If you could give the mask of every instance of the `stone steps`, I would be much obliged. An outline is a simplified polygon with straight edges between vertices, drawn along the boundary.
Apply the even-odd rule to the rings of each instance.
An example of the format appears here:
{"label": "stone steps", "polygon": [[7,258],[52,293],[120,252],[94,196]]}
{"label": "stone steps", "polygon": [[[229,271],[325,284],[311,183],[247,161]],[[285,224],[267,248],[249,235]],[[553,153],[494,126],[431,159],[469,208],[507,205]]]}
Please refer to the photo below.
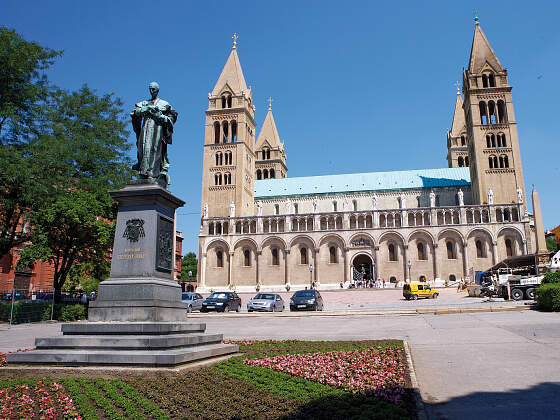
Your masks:
{"label": "stone steps", "polygon": [[189,322],[89,322],[81,322],[62,324],[61,330],[64,335],[154,335],[179,334],[200,332],[204,332],[206,328],[205,323]]}
{"label": "stone steps", "polygon": [[238,345],[217,343],[172,349],[158,350],[122,350],[106,349],[100,350],[86,349],[82,350],[68,349],[40,349],[28,352],[10,353],[7,357],[8,365],[52,365],[75,366],[132,366],[155,367],[170,367],[199,360],[230,354],[238,351]]}

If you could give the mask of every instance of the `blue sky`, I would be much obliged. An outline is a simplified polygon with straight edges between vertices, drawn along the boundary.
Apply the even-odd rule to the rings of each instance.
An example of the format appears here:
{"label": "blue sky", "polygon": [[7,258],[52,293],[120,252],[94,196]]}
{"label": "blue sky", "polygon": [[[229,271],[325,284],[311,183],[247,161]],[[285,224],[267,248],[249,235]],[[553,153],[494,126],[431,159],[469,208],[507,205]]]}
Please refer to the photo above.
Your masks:
{"label": "blue sky", "polygon": [[556,1],[459,2],[449,1],[418,2],[258,1],[165,1],[2,1],[0,25],[15,29],[26,38],[65,52],[48,74],[53,82],[68,89],[77,89],[85,82],[100,93],[113,92],[123,99],[127,110],[148,95],[147,83],[155,79],[161,86],[160,96],[170,102],[179,113],[173,144],[170,148],[172,192],[188,203],[179,211],[178,228],[185,236],[183,252],[196,251],[200,209],[204,120],[207,100],[231,49],[233,32],[238,32],[238,51],[247,84],[252,87],[259,129],[265,119],[268,96],[274,97],[273,110],[280,136],[285,143],[290,177],[299,176],[446,167],[445,130],[450,127],[455,97],[455,80],[461,80],[461,69],[468,64],[473,32],[473,9],[478,9],[481,26],[503,65],[508,69],[515,109],[527,192],[533,183],[539,191],[546,229],[560,224],[558,182],[560,177],[558,115],[560,52],[560,4]]}

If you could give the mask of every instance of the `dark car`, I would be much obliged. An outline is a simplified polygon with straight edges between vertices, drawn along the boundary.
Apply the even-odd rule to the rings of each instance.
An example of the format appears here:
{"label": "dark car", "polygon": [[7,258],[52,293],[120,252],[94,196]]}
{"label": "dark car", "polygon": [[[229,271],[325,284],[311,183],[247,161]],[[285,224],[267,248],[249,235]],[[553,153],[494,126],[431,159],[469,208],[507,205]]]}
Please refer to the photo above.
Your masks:
{"label": "dark car", "polygon": [[307,310],[322,311],[324,307],[323,299],[320,294],[317,290],[312,289],[310,290],[302,290],[296,291],[290,300],[290,311],[301,310]]}
{"label": "dark car", "polygon": [[203,302],[200,311],[203,312],[213,311],[214,310],[218,312],[227,312],[234,311],[239,312],[241,307],[241,298],[234,292],[214,292],[207,298]]}

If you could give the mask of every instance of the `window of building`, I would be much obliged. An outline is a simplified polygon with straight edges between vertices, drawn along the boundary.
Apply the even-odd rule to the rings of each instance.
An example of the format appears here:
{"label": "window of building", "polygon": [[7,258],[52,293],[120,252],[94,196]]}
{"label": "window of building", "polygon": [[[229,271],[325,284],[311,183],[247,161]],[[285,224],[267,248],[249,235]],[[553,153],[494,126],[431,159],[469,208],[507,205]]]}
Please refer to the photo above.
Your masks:
{"label": "window of building", "polygon": [[353,211],[357,211],[358,209],[358,205],[357,200],[353,200]]}
{"label": "window of building", "polygon": [[275,215],[279,215],[279,204],[275,204],[274,207],[274,213]]}
{"label": "window of building", "polygon": [[446,242],[447,254],[447,258],[450,259],[456,259],[454,242],[450,241],[448,241]]}
{"label": "window of building", "polygon": [[505,240],[506,254],[507,257],[509,257],[513,256],[513,249],[512,242],[509,238]]}
{"label": "window of building", "polygon": [[424,260],[428,259],[426,257],[425,247],[423,243],[422,242],[418,242],[420,243],[417,243],[417,248],[418,260]]}
{"label": "window of building", "polygon": [[466,137],[465,135],[461,135],[461,146],[465,146],[466,144]]}
{"label": "window of building", "polygon": [[458,165],[459,167],[463,167],[464,165],[464,160],[462,156],[459,156],[458,159]]}
{"label": "window of building", "polygon": [[230,185],[231,183],[231,173],[225,173],[224,176],[224,184],[226,185]]}
{"label": "window of building", "polygon": [[308,261],[307,248],[303,247],[301,248],[300,249],[300,264],[304,264],[307,265],[308,263]]}
{"label": "window of building", "polygon": [[244,259],[244,266],[248,267],[251,265],[250,254],[250,250],[246,249],[243,251]]}
{"label": "window of building", "polygon": [[481,240],[476,240],[476,246],[477,258],[484,258],[485,256],[485,252],[484,245]]}
{"label": "window of building", "polygon": [[215,144],[219,144],[220,142],[220,126],[219,122],[215,122],[214,124],[214,128]]}
{"label": "window of building", "polygon": [[231,135],[232,141],[234,144],[237,140],[237,122],[235,121],[231,121]]}
{"label": "window of building", "polygon": [[496,87],[495,78],[494,74],[489,74],[488,78],[489,86],[492,87]]}
{"label": "window of building", "polygon": [[484,74],[483,73],[482,78],[483,88],[485,88],[489,87],[488,80],[488,75]]}
{"label": "window of building", "polygon": [[435,203],[438,208],[441,204],[440,203],[440,196],[438,195],[436,195],[436,203]]}
{"label": "window of building", "polygon": [[262,172],[259,168],[257,171],[257,180],[261,180],[262,178]]}
{"label": "window of building", "polygon": [[216,173],[218,174],[215,174],[215,185],[222,185],[222,175],[220,173]]}
{"label": "window of building", "polygon": [[480,123],[484,125],[490,124],[489,123],[486,102],[482,101],[479,102],[479,103]]}
{"label": "window of building", "polygon": [[497,108],[498,118],[499,123],[507,123],[508,119],[507,118],[507,111],[504,100],[498,100],[497,104]]}
{"label": "window of building", "polygon": [[218,268],[222,268],[223,266],[223,251],[221,250],[217,250],[216,253],[216,265]]}
{"label": "window of building", "polygon": [[279,265],[279,259],[278,248],[274,248],[271,250],[272,260],[272,265]]}
{"label": "window of building", "polygon": [[337,202],[335,201],[332,202],[333,207],[333,211],[336,212],[337,210]]}
{"label": "window of building", "polygon": [[391,276],[389,280],[390,282],[391,283],[397,283],[396,277],[392,276],[392,278]]}
{"label": "window of building", "polygon": [[269,177],[271,178],[275,178],[275,173],[274,169],[271,168],[269,172]]}
{"label": "window of building", "polygon": [[420,275],[422,276],[419,276],[419,281],[422,282],[426,282],[426,277],[424,275]]}
{"label": "window of building", "polygon": [[268,179],[269,175],[268,173],[268,169],[264,169],[263,172],[263,179]]}
{"label": "window of building", "polygon": [[298,214],[298,203],[295,203],[293,204],[294,208],[294,214]]}
{"label": "window of building", "polygon": [[456,280],[456,276],[454,274],[450,274],[449,277],[449,281],[451,282],[455,282]]}
{"label": "window of building", "polygon": [[329,262],[335,264],[333,263],[338,263],[337,255],[337,251],[335,246],[331,246],[330,248],[329,246]]}
{"label": "window of building", "polygon": [[465,158],[465,167],[469,167],[469,158],[467,155]]}
{"label": "window of building", "polygon": [[397,261],[396,251],[395,248],[394,243],[393,245],[392,243],[388,245],[389,261]]}

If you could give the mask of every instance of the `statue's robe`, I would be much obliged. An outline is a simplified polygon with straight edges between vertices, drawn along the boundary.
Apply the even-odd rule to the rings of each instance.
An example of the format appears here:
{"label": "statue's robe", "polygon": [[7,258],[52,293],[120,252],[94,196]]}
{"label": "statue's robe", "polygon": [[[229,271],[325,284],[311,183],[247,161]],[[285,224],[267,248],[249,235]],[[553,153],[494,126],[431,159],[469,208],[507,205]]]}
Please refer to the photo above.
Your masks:
{"label": "statue's robe", "polygon": [[[167,174],[169,166],[169,160],[167,154],[167,145],[172,143],[173,126],[177,119],[178,114],[169,103],[157,97],[155,100],[144,101],[137,103],[135,109],[131,114],[133,128],[136,134],[137,142],[137,154],[138,162],[132,168],[138,171],[139,177],[144,178],[163,179],[168,185],[169,179]],[[140,109],[147,106],[157,106],[162,113],[156,117],[149,114],[141,115]]]}

